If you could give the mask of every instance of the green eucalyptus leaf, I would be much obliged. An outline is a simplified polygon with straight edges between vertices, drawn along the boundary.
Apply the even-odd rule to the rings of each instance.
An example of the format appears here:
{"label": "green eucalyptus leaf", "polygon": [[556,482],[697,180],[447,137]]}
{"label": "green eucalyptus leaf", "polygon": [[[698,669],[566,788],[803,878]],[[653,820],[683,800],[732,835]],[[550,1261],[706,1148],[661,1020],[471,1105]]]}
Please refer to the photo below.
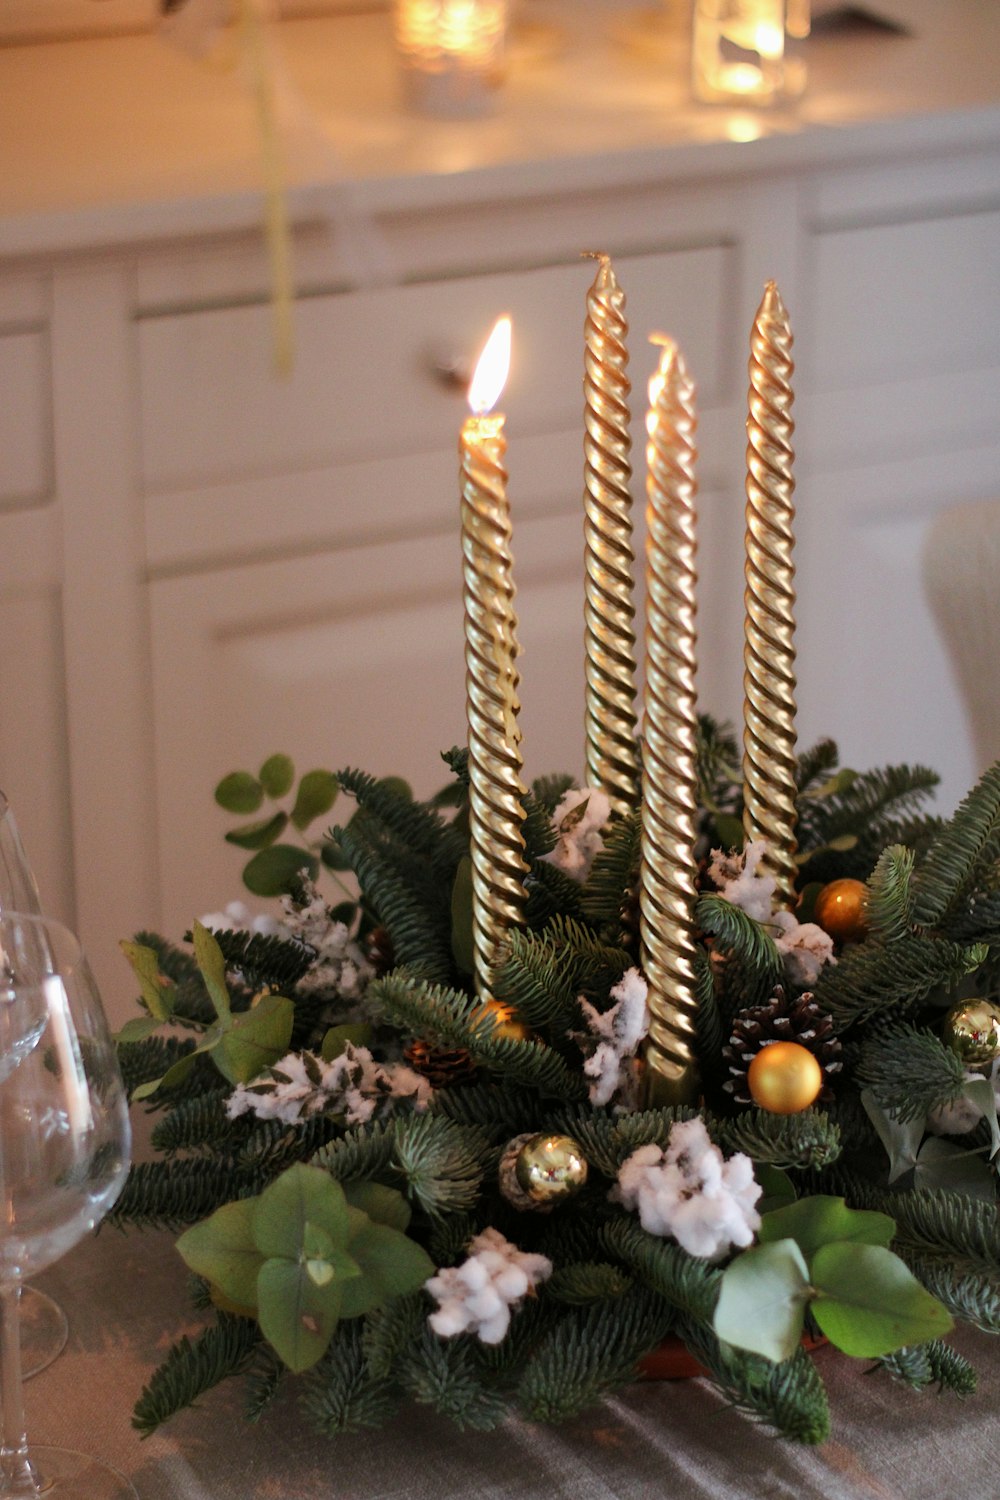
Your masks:
{"label": "green eucalyptus leaf", "polygon": [[318,872],[319,862],[308,850],[293,845],[278,843],[256,853],[243,869],[243,880],[248,889],[256,895],[270,897],[289,893],[297,877],[304,871],[313,879]]}
{"label": "green eucalyptus leaf", "polygon": [[346,1249],[351,1225],[347,1202],[342,1186],[321,1169],[298,1163],[289,1168],[273,1181],[255,1201],[253,1228],[255,1244],[264,1256],[297,1260],[304,1252],[308,1224],[323,1231],[336,1249]]}
{"label": "green eucalyptus leaf", "polygon": [[321,1286],[311,1277],[305,1263],[281,1258],[267,1259],[260,1269],[257,1280],[258,1318],[262,1332],[285,1364],[296,1374],[316,1364],[328,1347],[340,1316],[341,1285],[335,1278]]}
{"label": "green eucalyptus leaf", "polygon": [[792,1204],[763,1215],[759,1233],[760,1243],[769,1243],[792,1238],[799,1247],[807,1263],[811,1265],[813,1256],[822,1245],[833,1242],[853,1241],[888,1247],[896,1229],[894,1219],[880,1212],[850,1209],[842,1197],[818,1195],[803,1198]]}
{"label": "green eucalyptus leaf", "polygon": [[213,1035],[210,1042],[204,1042],[198,1047],[177,1060],[159,1078],[142,1083],[133,1090],[130,1097],[133,1102],[140,1102],[154,1094],[161,1089],[168,1090],[181,1084],[189,1074],[198,1053],[208,1051],[214,1044],[216,1039]]}
{"label": "green eucalyptus leaf", "polygon": [[973,1079],[967,1079],[960,1093],[977,1106],[988,1123],[991,1133],[990,1159],[994,1158],[1000,1150],[1000,1125],[998,1121],[996,1099],[992,1083],[988,1077],[977,1077]]}
{"label": "green eucalyptus leaf", "polygon": [[925,1289],[898,1257],[883,1246],[853,1243],[834,1243],[820,1247],[811,1265],[810,1275],[815,1294],[809,1310],[821,1330],[834,1345],[854,1357],[875,1358],[905,1346],[943,1337],[954,1324],[946,1308]]}
{"label": "green eucalyptus leaf", "polygon": [[730,814],[717,814],[714,819],[716,830],[721,847],[727,850],[742,850],[744,843],[744,833],[742,820]]}
{"label": "green eucalyptus leaf", "polygon": [[928,1137],[918,1155],[914,1177],[914,1186],[951,1192],[993,1203],[996,1196],[996,1180],[994,1172],[982,1155],[981,1151],[964,1149],[956,1143],[935,1137]]}
{"label": "green eucalyptus leaf", "polygon": [[259,850],[271,846],[284,830],[288,822],[288,815],[280,810],[271,817],[244,825],[225,834],[226,842],[248,850]]}
{"label": "green eucalyptus leaf", "polygon": [[373,1039],[373,1028],[369,1023],[347,1023],[329,1028],[324,1035],[321,1047],[321,1055],[324,1061],[330,1062],[341,1055],[349,1042],[356,1047],[367,1047]]}
{"label": "green eucalyptus leaf", "polygon": [[226,978],[226,964],[220,946],[212,933],[198,921],[194,921],[192,930],[195,958],[220,1023],[225,1024],[231,1016],[230,1000]]}
{"label": "green eucalyptus leaf", "polygon": [[264,790],[259,781],[248,772],[233,772],[222,779],[216,787],[214,795],[218,805],[232,813],[245,815],[256,812],[263,802]]}
{"label": "green eucalyptus leaf", "polygon": [[334,805],[339,789],[337,778],[330,771],[314,770],[304,774],[300,781],[291,815],[295,827],[302,831],[318,817],[328,813]]}
{"label": "green eucalyptus leaf", "polygon": [[472,859],[466,854],[459,860],[452,889],[451,904],[451,949],[456,966],[461,973],[472,974],[474,967]]}
{"label": "green eucalyptus leaf", "polygon": [[119,946],[132,968],[139,982],[142,998],[150,1014],[159,1022],[167,1022],[172,1016],[176,986],[160,972],[158,956],[152,948],[135,942],[121,941]]}
{"label": "green eucalyptus leaf", "polygon": [[265,994],[258,999],[250,1010],[233,1015],[219,1037],[213,1053],[213,1059],[220,1072],[230,1083],[249,1083],[265,1069],[277,1062],[288,1052],[294,1021],[294,1003],[283,996]]}
{"label": "green eucalyptus leaf", "polygon": [[397,776],[386,776],[379,779],[378,786],[408,801],[413,801],[413,791],[411,785],[404,778]]}
{"label": "green eucalyptus leaf", "polygon": [[838,770],[819,786],[800,794],[803,799],[816,800],[824,800],[847,791],[857,779],[859,773],[847,767]]}
{"label": "green eucalyptus leaf", "polygon": [[162,1022],[154,1016],[142,1015],[129,1019],[119,1031],[114,1034],[114,1040],[118,1045],[135,1043],[143,1041],[159,1029]]}
{"label": "green eucalyptus leaf", "polygon": [[790,1358],[799,1346],[803,1328],[805,1307],[809,1294],[809,1277],[805,1259],[794,1240],[787,1239],[751,1248],[735,1258],[723,1273],[713,1324],[716,1335],[725,1343],[762,1355],[775,1362]]}
{"label": "green eucalyptus leaf", "polygon": [[336,872],[344,872],[351,868],[350,864],[343,851],[341,846],[336,840],[327,839],[321,844],[320,855],[324,867]]}
{"label": "green eucalyptus leaf", "polygon": [[767,1163],[754,1163],[754,1176],[763,1189],[763,1194],[756,1206],[758,1213],[762,1216],[796,1201],[796,1189],[791,1179],[783,1170]]}
{"label": "green eucalyptus leaf", "polygon": [[925,1130],[925,1122],[920,1118],[901,1123],[881,1107],[871,1090],[865,1089],[860,1094],[862,1104],[882,1142],[889,1157],[890,1165],[888,1180],[890,1184],[915,1167],[919,1146]]}
{"label": "green eucalyptus leaf", "polygon": [[286,754],[275,754],[268,758],[261,767],[259,774],[260,783],[270,798],[279,798],[285,796],[290,790],[293,784],[295,774],[293,761]]}
{"label": "green eucalyptus leaf", "polygon": [[396,1297],[418,1290],[435,1272],[434,1263],[423,1248],[400,1231],[369,1220],[352,1234],[349,1244],[349,1253],[361,1268],[362,1276],[344,1284],[340,1315],[346,1317],[360,1316]]}
{"label": "green eucalyptus leaf", "polygon": [[264,1259],[254,1244],[252,1227],[255,1199],[243,1199],[224,1205],[208,1218],[184,1232],[177,1241],[177,1248],[188,1267],[218,1288],[230,1302],[252,1312],[257,1308],[257,1277]]}
{"label": "green eucalyptus leaf", "polygon": [[402,1193],[395,1189],[376,1182],[356,1180],[343,1184],[344,1192],[349,1204],[366,1215],[372,1221],[405,1233],[410,1222],[412,1210],[409,1203]]}

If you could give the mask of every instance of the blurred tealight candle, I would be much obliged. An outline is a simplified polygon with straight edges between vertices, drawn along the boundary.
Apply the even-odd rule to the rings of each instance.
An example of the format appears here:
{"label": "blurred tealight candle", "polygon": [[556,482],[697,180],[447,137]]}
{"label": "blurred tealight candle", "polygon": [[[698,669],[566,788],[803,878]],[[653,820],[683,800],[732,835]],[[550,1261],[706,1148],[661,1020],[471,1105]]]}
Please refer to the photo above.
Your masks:
{"label": "blurred tealight candle", "polygon": [[502,81],[509,0],[395,0],[395,35],[402,68],[407,104],[421,113],[445,117],[466,118],[489,113],[494,108],[496,93]]}
{"label": "blurred tealight candle", "polygon": [[693,87],[696,97],[707,102],[769,104],[796,97],[804,91],[807,73],[801,47],[810,30],[810,0],[695,0],[693,27]]}

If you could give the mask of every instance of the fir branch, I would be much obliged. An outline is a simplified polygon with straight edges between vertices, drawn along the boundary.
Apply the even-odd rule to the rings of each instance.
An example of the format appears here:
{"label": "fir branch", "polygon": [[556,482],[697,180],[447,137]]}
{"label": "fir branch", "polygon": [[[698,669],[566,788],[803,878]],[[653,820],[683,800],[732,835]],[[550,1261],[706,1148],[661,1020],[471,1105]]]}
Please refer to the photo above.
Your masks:
{"label": "fir branch", "polygon": [[891,1028],[873,1027],[864,1039],[854,1077],[859,1086],[871,1088],[882,1108],[894,1114],[901,1123],[925,1117],[938,1107],[951,1102],[959,1096],[965,1083],[965,1070],[960,1060],[933,1032],[909,1026]]}
{"label": "fir branch", "polygon": [[956,908],[941,924],[941,935],[959,943],[984,942],[995,948],[1000,946],[1000,890],[986,890],[976,889],[968,894]]}
{"label": "fir branch", "polygon": [[508,1004],[533,1028],[549,1028],[561,1035],[580,1024],[579,993],[600,991],[605,997],[611,985],[618,981],[630,962],[628,953],[601,942],[592,931],[569,919],[559,918],[541,933],[512,931],[504,955],[491,977],[494,997]]}
{"label": "fir branch", "polygon": [[616,944],[621,943],[623,911],[631,891],[637,883],[640,852],[641,826],[639,813],[631,813],[611,825],[602,848],[595,857],[589,877],[582,890],[582,910],[587,920],[599,928],[606,940]]}
{"label": "fir branch", "polygon": [[227,1085],[183,1101],[173,1107],[154,1126],[151,1137],[153,1147],[169,1156],[179,1151],[200,1150],[215,1150],[243,1139],[246,1134],[245,1121],[231,1121],[226,1114],[226,1103],[233,1089]]}
{"label": "fir branch", "polygon": [[939,1299],[956,1319],[965,1321],[985,1332],[993,1334],[1000,1333],[1000,1275],[994,1266],[992,1275],[973,1260],[920,1253],[913,1250],[908,1238],[900,1237],[893,1241],[893,1247],[926,1289]]}
{"label": "fir branch", "polygon": [[623,1296],[631,1284],[631,1278],[619,1268],[607,1262],[576,1262],[558,1266],[545,1286],[545,1295],[557,1302],[575,1306],[583,1306]]}
{"label": "fir branch", "polygon": [[783,962],[775,943],[765,925],[758,922],[721,895],[709,894],[698,897],[695,906],[695,921],[704,933],[714,938],[719,949],[759,973],[765,986],[773,986],[780,978],[783,971]]}
{"label": "fir branch", "polygon": [[241,1167],[274,1176],[296,1162],[310,1160],[321,1147],[340,1133],[340,1127],[327,1115],[317,1114],[290,1124],[279,1120],[257,1121],[251,1133],[242,1143],[236,1158]]}
{"label": "fir branch", "polygon": [[471,1240],[484,1226],[476,1215],[467,1212],[450,1214],[432,1220],[428,1228],[426,1247],[437,1267],[455,1266],[463,1258]]}
{"label": "fir branch", "polygon": [[550,817],[566,792],[576,788],[578,783],[573,776],[565,773],[543,775],[534,779],[531,785],[532,796],[536,804],[543,808]]}
{"label": "fir branch", "polygon": [[671,1315],[657,1296],[638,1285],[612,1300],[590,1306],[572,1308],[541,1340],[529,1358],[518,1388],[518,1402],[529,1419],[551,1422],[565,1420],[588,1408],[609,1391],[634,1380],[638,1360],[661,1341],[670,1326]]}
{"label": "fir branch", "polygon": [[695,987],[697,1055],[703,1080],[719,1074],[723,1066],[721,1055],[727,1036],[728,1028],[716,989],[714,972],[707,952],[700,945],[695,953],[694,970]]}
{"label": "fir branch", "polygon": [[699,805],[716,812],[721,806],[733,804],[740,797],[740,751],[729,723],[720,723],[708,714],[699,714],[695,765],[697,781],[697,796]]}
{"label": "fir branch", "polygon": [[347,769],[337,774],[340,788],[356,798],[358,805],[371,815],[406,848],[426,860],[434,877],[450,890],[450,884],[459,861],[466,852],[465,841],[460,831],[425,804],[413,801],[393,786],[356,769]]}
{"label": "fir branch", "polygon": [[525,920],[529,928],[542,927],[554,917],[561,915],[579,919],[583,914],[582,889],[580,884],[559,867],[541,858],[531,860],[530,874],[526,877],[525,884],[528,899],[525,908]]}
{"label": "fir branch", "polygon": [[882,844],[888,841],[884,836],[885,829],[893,822],[919,811],[940,781],[938,774],[924,766],[895,765],[858,774],[844,789],[826,798],[802,798],[798,806],[800,843],[805,850],[863,830]]}
{"label": "fir branch", "polygon": [[368,1314],[363,1323],[362,1348],[367,1371],[374,1380],[385,1380],[391,1376],[402,1353],[419,1335],[426,1322],[427,1304],[422,1294],[418,1292],[406,1296],[394,1298]]}
{"label": "fir branch", "polygon": [[240,1373],[246,1366],[261,1337],[255,1320],[219,1313],[217,1324],[207,1329],[193,1342],[185,1335],[171,1349],[164,1363],[155,1371],[135,1405],[132,1424],[144,1438],[151,1435],[159,1425],[182,1409],[195,1403],[197,1398],[226,1378]]}
{"label": "fir branch", "polygon": [[633,1113],[615,1115],[583,1105],[554,1112],[547,1122],[547,1128],[565,1132],[578,1141],[588,1162],[606,1177],[615,1180],[622,1164],[633,1151],[644,1145],[655,1144],[665,1148],[673,1121],[693,1118],[697,1111],[683,1106]]}
{"label": "fir branch", "polygon": [[[429,1108],[431,1113],[445,1116],[459,1124],[483,1127],[493,1140],[504,1139],[531,1128],[539,1113],[539,1101],[533,1092],[508,1085],[501,1078],[495,1083],[478,1083],[436,1090],[432,1097]],[[539,1122],[539,1131],[544,1126]]]}
{"label": "fir branch", "polygon": [[528,791],[523,795],[522,806],[525,815],[521,827],[524,844],[524,856],[527,863],[533,867],[540,861],[541,857],[551,852],[558,840],[558,835],[551,818],[551,810],[537,799],[532,792]]}
{"label": "fir branch", "polygon": [[939,1392],[949,1390],[961,1397],[973,1394],[977,1386],[976,1372],[969,1362],[950,1346],[938,1339],[923,1344],[907,1346],[879,1359],[875,1368],[882,1368],[894,1379],[919,1391],[936,1384]]}
{"label": "fir branch", "polygon": [[450,884],[447,888],[448,905],[442,904],[442,885],[438,881],[430,892],[433,905],[430,909],[407,881],[401,878],[364,819],[354,819],[348,827],[336,830],[336,837],[365,894],[365,900],[389,931],[397,962],[436,982],[447,982],[452,972],[450,905]]}
{"label": "fir branch", "polygon": [[813,1362],[801,1348],[790,1360],[775,1364],[764,1358],[733,1349],[724,1350],[712,1331],[704,1323],[686,1322],[680,1330],[688,1349],[707,1369],[722,1394],[737,1408],[753,1418],[767,1423],[792,1440],[811,1445],[823,1442],[830,1432],[830,1417],[826,1394]]}
{"label": "fir branch", "polygon": [[870,941],[845,949],[836,965],[826,965],[814,989],[815,1002],[831,1014],[840,1031],[855,1022],[883,1013],[915,1009],[939,984],[950,988],[985,961],[987,949],[980,945],[963,945],[916,935],[891,943]]}
{"label": "fir branch", "polygon": [[196,1043],[192,1038],[155,1034],[140,1042],[120,1043],[117,1048],[118,1062],[126,1092],[130,1097],[136,1088],[163,1076],[173,1064],[194,1050]]}
{"label": "fir branch", "polygon": [[779,1116],[760,1109],[750,1109],[730,1118],[717,1118],[709,1123],[710,1135],[725,1153],[744,1152],[755,1162],[783,1168],[824,1169],[840,1157],[842,1146],[839,1129],[825,1112],[812,1109],[790,1116]]}
{"label": "fir branch", "polygon": [[411,1396],[420,1404],[429,1405],[451,1420],[460,1430],[489,1431],[500,1425],[506,1414],[505,1403],[499,1394],[484,1383],[484,1363],[474,1340],[466,1334],[445,1341],[438,1339],[425,1324],[418,1341],[405,1352],[397,1362],[397,1377]]}
{"label": "fir branch", "polygon": [[357,1318],[339,1322],[332,1342],[322,1358],[305,1376],[299,1404],[308,1421],[319,1432],[327,1436],[381,1426],[395,1411],[399,1404],[398,1389],[391,1379],[373,1376],[365,1362],[361,1322]]}
{"label": "fir branch", "polygon": [[393,1166],[404,1179],[407,1193],[432,1217],[466,1210],[475,1207],[484,1174],[491,1160],[487,1139],[475,1128],[460,1126],[443,1117],[426,1114],[410,1116],[397,1122],[393,1154]]}
{"label": "fir branch", "polygon": [[121,1194],[107,1216],[109,1222],[121,1225],[176,1228],[197,1222],[227,1202],[260,1193],[270,1180],[265,1174],[239,1170],[230,1158],[223,1156],[189,1158],[139,1163],[132,1166]]}
{"label": "fir branch", "polygon": [[713,1316],[721,1282],[722,1271],[702,1259],[690,1256],[677,1244],[650,1234],[632,1219],[619,1216],[603,1225],[601,1237],[607,1251],[627,1266],[647,1285],[681,1314],[696,1321],[709,1322]]}
{"label": "fir branch", "polygon": [[381,1177],[387,1173],[395,1141],[397,1120],[390,1120],[354,1127],[319,1148],[310,1159],[310,1164],[328,1170],[334,1179],[342,1182]]}
{"label": "fir branch", "polygon": [[427,1038],[447,1047],[464,1047],[479,1064],[497,1072],[512,1084],[534,1088],[546,1096],[565,1099],[581,1098],[586,1091],[582,1074],[572,1072],[557,1052],[540,1041],[497,1037],[493,1016],[484,1013],[474,1020],[478,1003],[461,993],[396,972],[374,982],[369,989],[374,1002],[382,1007],[413,1035]]}
{"label": "fir branch", "polygon": [[997,1274],[1000,1263],[1000,1224],[994,1204],[962,1195],[919,1188],[896,1191],[851,1178],[846,1173],[838,1175],[836,1191],[842,1191],[851,1206],[885,1213],[896,1220],[894,1246],[901,1254],[907,1251],[950,1259],[965,1258],[987,1274]]}
{"label": "fir branch", "polygon": [[241,930],[215,930],[214,935],[226,961],[227,969],[238,972],[248,988],[255,992],[268,988],[278,993],[289,995],[308,970],[316,956],[315,951],[296,939]]}
{"label": "fir branch", "polygon": [[1000,763],[990,768],[960,805],[954,816],[937,837],[928,852],[913,882],[913,919],[922,927],[932,927],[944,918],[973,877],[984,849],[996,832],[1000,818]]}
{"label": "fir branch", "polygon": [[246,1420],[252,1424],[257,1423],[275,1398],[287,1372],[287,1368],[270,1346],[262,1343],[257,1346],[246,1379],[246,1389],[244,1409]]}
{"label": "fir branch", "polygon": [[898,844],[889,846],[882,852],[869,879],[869,893],[867,899],[867,916],[872,933],[885,944],[908,936],[913,924],[913,902],[911,882],[915,856],[912,850]]}
{"label": "fir branch", "polygon": [[814,789],[814,785],[822,779],[827,779],[837,768],[839,761],[839,750],[836,742],[829,738],[822,738],[812,747],[798,756],[796,772],[796,786],[800,796]]}

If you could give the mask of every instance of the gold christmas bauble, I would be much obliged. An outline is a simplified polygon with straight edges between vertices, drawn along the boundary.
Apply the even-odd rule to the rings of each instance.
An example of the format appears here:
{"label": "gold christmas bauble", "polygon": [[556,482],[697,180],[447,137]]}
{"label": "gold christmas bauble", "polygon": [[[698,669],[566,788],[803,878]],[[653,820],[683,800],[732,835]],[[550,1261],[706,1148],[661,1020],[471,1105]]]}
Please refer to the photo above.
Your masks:
{"label": "gold christmas bauble", "polygon": [[536,1204],[553,1204],[571,1197],[582,1188],[587,1179],[588,1165],[579,1145],[571,1136],[556,1134],[540,1134],[530,1137],[520,1148],[515,1159],[515,1173],[517,1182],[522,1191]]}
{"label": "gold christmas bauble", "polygon": [[531,1030],[509,1005],[494,999],[489,999],[476,1007],[469,1016],[470,1023],[477,1024],[489,1016],[494,1019],[494,1035],[503,1039],[528,1040],[532,1035]]}
{"label": "gold christmas bauble", "polygon": [[991,1063],[1000,1052],[1000,1005],[983,998],[974,998],[956,1005],[948,1012],[943,1025],[943,1040],[969,1068],[975,1068]]}
{"label": "gold christmas bauble", "polygon": [[769,1112],[781,1115],[795,1114],[808,1108],[817,1099],[823,1084],[823,1073],[817,1058],[799,1043],[781,1041],[764,1046],[753,1058],[748,1068],[747,1079],[751,1096],[756,1104]]}
{"label": "gold christmas bauble", "polygon": [[867,910],[868,889],[864,882],[851,878],[842,878],[830,882],[822,888],[816,899],[813,916],[815,922],[838,943],[860,942],[868,933]]}

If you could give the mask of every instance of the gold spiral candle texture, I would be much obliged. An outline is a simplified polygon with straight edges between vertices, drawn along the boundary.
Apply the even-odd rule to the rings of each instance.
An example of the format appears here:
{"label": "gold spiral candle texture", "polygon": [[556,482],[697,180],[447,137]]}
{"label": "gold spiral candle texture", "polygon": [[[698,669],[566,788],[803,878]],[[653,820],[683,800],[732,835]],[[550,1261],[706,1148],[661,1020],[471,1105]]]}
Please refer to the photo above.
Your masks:
{"label": "gold spiral candle texture", "polygon": [[607,254],[590,252],[600,263],[588,295],[585,334],[584,424],[585,480],[585,564],[586,778],[588,785],[601,788],[609,798],[613,812],[624,815],[638,805],[640,772],[637,736],[632,532],[630,484],[629,384],[625,298]]}
{"label": "gold spiral candle texture", "polygon": [[658,1104],[692,1102],[697,1096],[697,1074],[693,1051],[696,1010],[692,911],[695,897],[695,824],[697,804],[695,662],[695,388],[680,351],[672,341],[656,339],[664,344],[658,370],[650,384],[647,457],[647,602],[640,908],[640,936],[651,1020],[646,1050],[649,1101]]}
{"label": "gold spiral candle texture", "polygon": [[746,521],[743,780],[744,784],[744,831],[747,839],[767,841],[766,867],[777,880],[777,899],[788,908],[795,904],[795,775],[796,769],[793,520],[792,378],[792,336],[787,314],[775,283],[769,281],[755,319],[751,339],[746,495]]}
{"label": "gold spiral candle texture", "polygon": [[506,491],[504,417],[479,413],[467,418],[461,433],[461,528],[463,559],[473,907],[473,935],[476,988],[481,998],[490,998],[491,973],[506,930],[523,923],[525,862],[522,827],[524,819],[520,745],[516,629],[510,517]]}

